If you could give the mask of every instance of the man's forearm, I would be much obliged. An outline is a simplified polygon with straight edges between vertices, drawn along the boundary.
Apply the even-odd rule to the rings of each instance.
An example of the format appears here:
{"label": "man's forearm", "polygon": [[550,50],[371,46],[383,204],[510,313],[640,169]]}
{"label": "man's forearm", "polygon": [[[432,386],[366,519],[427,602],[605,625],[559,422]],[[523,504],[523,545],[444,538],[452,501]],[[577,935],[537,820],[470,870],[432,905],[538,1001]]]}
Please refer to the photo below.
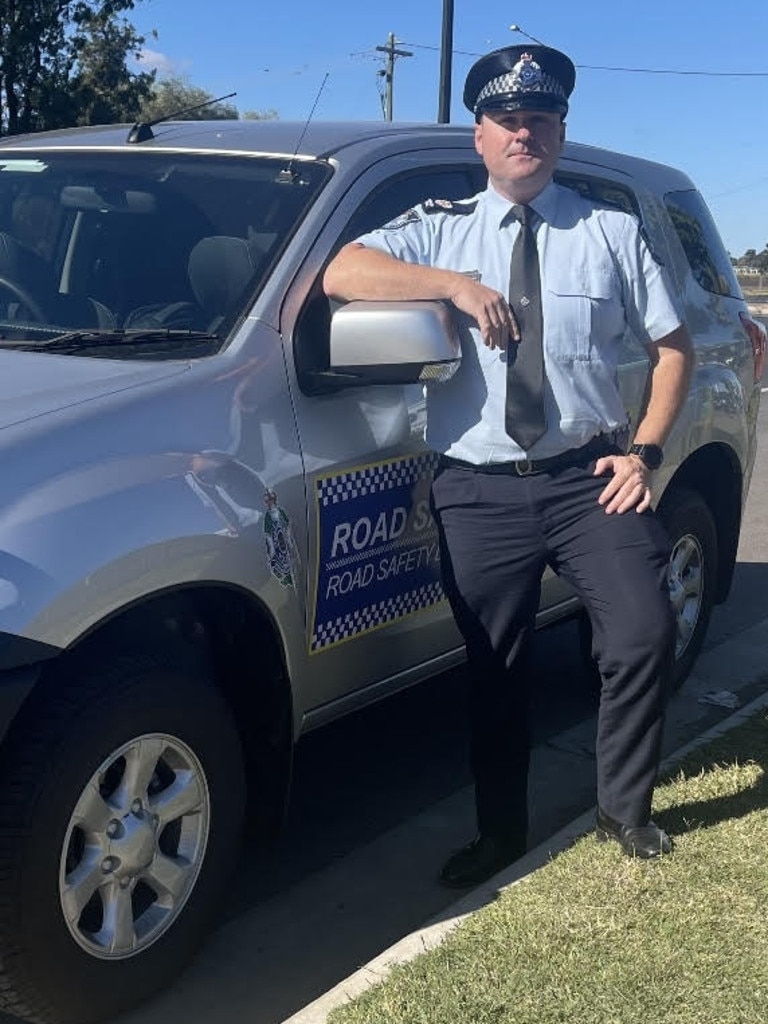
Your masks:
{"label": "man's forearm", "polygon": [[687,330],[682,326],[660,342],[653,357],[647,399],[634,438],[636,443],[663,445],[667,438],[684,404],[689,389],[694,360],[693,350]]}
{"label": "man's forearm", "polygon": [[379,250],[367,248],[357,243],[350,243],[341,250],[327,268],[323,280],[324,291],[329,297],[345,301],[360,300],[375,301],[448,300],[461,312],[470,316],[478,326],[483,342],[491,348],[505,349],[510,339],[520,341],[519,328],[505,296],[461,272],[407,263]]}
{"label": "man's forearm", "polygon": [[346,301],[358,300],[399,300],[434,299],[447,300],[453,297],[461,277],[457,272],[407,263],[379,250],[364,247],[351,242],[340,251],[325,271],[323,282],[325,292],[330,297]]}

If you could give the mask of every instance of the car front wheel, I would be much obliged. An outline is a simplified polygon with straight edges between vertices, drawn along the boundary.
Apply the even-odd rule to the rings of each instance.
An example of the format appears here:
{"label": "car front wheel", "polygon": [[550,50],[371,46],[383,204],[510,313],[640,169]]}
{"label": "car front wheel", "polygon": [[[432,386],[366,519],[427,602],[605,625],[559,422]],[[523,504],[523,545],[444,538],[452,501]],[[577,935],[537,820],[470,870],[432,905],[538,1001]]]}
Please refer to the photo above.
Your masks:
{"label": "car front wheel", "polygon": [[111,1017],[168,983],[189,959],[217,911],[236,854],[244,804],[244,781],[238,734],[225,703],[212,684],[196,671],[150,660],[123,660],[83,669],[60,686],[35,699],[2,754],[0,802],[0,859],[9,868],[0,875],[0,1004],[7,1011],[36,1021],[75,1024]]}
{"label": "car front wheel", "polygon": [[676,621],[675,657],[672,678],[672,688],[677,689],[688,676],[704,642],[714,602],[717,577],[717,533],[712,515],[706,502],[694,491],[680,487],[666,495],[658,513],[669,534],[671,549],[667,572],[667,581]]}

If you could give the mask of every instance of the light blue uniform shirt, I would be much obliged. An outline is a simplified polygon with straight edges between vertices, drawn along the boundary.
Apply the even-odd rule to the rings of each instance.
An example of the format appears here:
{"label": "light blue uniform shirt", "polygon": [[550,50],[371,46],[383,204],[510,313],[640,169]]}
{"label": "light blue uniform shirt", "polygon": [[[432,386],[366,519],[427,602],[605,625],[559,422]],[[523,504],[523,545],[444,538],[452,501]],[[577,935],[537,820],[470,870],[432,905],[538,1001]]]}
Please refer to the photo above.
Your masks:
{"label": "light blue uniform shirt", "polygon": [[[536,231],[542,289],[547,431],[526,454],[505,432],[506,353],[486,347],[474,319],[457,312],[462,345],[461,367],[449,382],[427,387],[427,442],[434,450],[473,463],[545,458],[584,444],[600,432],[612,432],[626,426],[627,415],[618,389],[617,368],[621,343],[627,332],[646,346],[664,337],[681,324],[663,268],[654,260],[634,218],[621,211],[593,205],[572,190],[551,183],[529,204],[541,218]],[[471,199],[445,204],[430,202],[357,239],[364,246],[382,250],[404,261],[467,273],[505,295],[509,292],[510,257],[519,225],[510,212],[512,204],[491,187]]]}

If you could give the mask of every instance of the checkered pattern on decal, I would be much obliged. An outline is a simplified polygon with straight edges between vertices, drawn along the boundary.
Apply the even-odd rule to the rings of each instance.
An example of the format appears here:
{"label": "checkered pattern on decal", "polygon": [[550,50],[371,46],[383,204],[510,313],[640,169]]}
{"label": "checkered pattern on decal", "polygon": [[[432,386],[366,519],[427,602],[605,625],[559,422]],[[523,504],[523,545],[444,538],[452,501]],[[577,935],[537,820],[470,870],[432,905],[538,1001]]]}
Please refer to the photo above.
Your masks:
{"label": "checkered pattern on decal", "polygon": [[399,594],[377,603],[362,608],[324,623],[316,624],[311,644],[311,650],[316,651],[370,630],[401,617],[428,607],[442,600],[444,596],[441,582],[435,581],[410,592]]}
{"label": "checkered pattern on decal", "polygon": [[322,507],[382,491],[411,484],[435,468],[438,458],[435,452],[424,452],[412,457],[395,460],[341,473],[316,480],[317,497]]}
{"label": "checkered pattern on decal", "polygon": [[479,93],[475,101],[475,110],[482,102],[490,97],[508,94],[512,98],[521,94],[540,93],[547,93],[552,94],[566,102],[567,98],[565,92],[558,80],[541,71],[532,82],[527,83],[522,80],[518,71],[514,70],[489,81]]}

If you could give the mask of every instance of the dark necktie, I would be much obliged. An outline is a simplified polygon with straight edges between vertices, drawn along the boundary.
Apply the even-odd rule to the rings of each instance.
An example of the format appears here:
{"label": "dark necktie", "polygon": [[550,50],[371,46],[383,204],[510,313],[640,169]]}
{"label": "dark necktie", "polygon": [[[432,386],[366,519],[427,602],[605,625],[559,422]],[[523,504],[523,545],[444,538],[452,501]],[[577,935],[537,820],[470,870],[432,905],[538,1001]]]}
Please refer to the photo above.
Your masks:
{"label": "dark necktie", "polygon": [[546,429],[544,406],[542,319],[539,265],[537,246],[532,224],[536,214],[527,206],[512,206],[512,214],[521,224],[511,255],[509,302],[521,331],[521,341],[517,343],[510,339],[507,357],[507,382],[505,424],[506,432],[527,452],[544,433]]}

